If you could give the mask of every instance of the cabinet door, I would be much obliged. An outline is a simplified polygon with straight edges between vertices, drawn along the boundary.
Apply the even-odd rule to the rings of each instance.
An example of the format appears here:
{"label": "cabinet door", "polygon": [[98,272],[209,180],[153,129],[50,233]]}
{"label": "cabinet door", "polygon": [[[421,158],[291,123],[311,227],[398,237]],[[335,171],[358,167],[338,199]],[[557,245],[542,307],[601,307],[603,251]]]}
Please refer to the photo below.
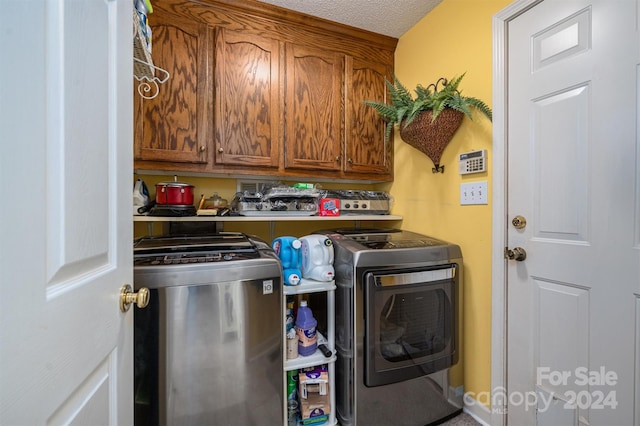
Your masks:
{"label": "cabinet door", "polygon": [[207,74],[209,42],[212,34],[205,24],[191,22],[172,16],[165,12],[159,11],[153,14],[153,54],[154,63],[170,72],[170,77],[165,84],[160,85],[157,97],[148,101],[136,94],[135,128],[135,160],[177,163],[204,163],[208,161],[210,149],[206,116],[210,116],[210,79]]}
{"label": "cabinet door", "polygon": [[342,127],[341,101],[343,94],[343,57],[339,54],[324,50],[288,44],[286,55],[286,98],[284,118],[286,123],[285,150],[285,169],[295,168],[309,170],[340,171],[342,167],[342,146],[343,142]]}
{"label": "cabinet door", "polygon": [[393,169],[392,158],[393,152],[392,145],[393,137],[387,144],[384,137],[386,125],[374,109],[363,104],[364,100],[386,101],[386,89],[384,81],[385,77],[390,78],[390,70],[384,64],[365,61],[357,58],[347,57],[346,64],[347,71],[346,112],[346,125],[345,172],[352,173],[390,174]]}
{"label": "cabinet door", "polygon": [[216,111],[215,117],[216,143],[215,162],[222,165],[275,167],[279,165],[280,151],[279,50],[279,41],[260,36],[218,28],[216,36],[216,63],[215,67]]}

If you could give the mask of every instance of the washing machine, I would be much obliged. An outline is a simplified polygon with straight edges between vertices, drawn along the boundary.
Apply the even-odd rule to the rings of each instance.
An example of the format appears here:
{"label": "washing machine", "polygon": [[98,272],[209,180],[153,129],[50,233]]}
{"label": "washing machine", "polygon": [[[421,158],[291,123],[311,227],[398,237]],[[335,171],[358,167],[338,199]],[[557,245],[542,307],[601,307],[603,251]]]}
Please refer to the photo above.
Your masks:
{"label": "washing machine", "polygon": [[238,233],[222,233],[213,235],[196,235],[141,238],[134,243],[134,282],[136,288],[147,287],[151,292],[149,306],[135,312],[135,360],[134,369],[135,423],[139,425],[246,425],[259,424],[282,425],[284,421],[282,322],[282,282],[280,262],[271,248],[261,239]]}
{"label": "washing machine", "polygon": [[460,246],[417,233],[395,229],[337,229],[320,231],[333,241],[335,257],[336,299],[336,393],[337,417],[341,425],[420,426],[441,423],[459,414],[462,410],[463,376],[460,354],[461,301],[463,278],[463,261]]}

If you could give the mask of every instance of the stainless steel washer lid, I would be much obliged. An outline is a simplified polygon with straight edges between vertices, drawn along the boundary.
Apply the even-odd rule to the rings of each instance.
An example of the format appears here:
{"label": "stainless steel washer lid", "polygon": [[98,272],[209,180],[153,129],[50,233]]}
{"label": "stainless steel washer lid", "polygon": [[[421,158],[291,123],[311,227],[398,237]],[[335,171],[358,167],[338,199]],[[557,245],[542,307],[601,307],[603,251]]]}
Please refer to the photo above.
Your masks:
{"label": "stainless steel washer lid", "polygon": [[408,231],[396,229],[376,228],[366,229],[350,228],[338,229],[333,232],[342,236],[346,239],[351,240],[369,249],[379,250],[380,249],[395,249],[420,248],[449,245],[449,243],[427,236]]}
{"label": "stainless steel washer lid", "polygon": [[195,263],[204,263],[237,260],[255,259],[260,257],[260,252],[254,243],[246,236],[242,234],[221,234],[219,235],[191,236],[148,237],[135,241],[134,246],[134,266],[173,265]]}
{"label": "stainless steel washer lid", "polygon": [[[169,286],[213,282],[225,282],[243,280],[261,279],[267,277],[280,280],[281,276],[280,262],[271,248],[263,240],[240,233],[221,233],[214,235],[194,235],[141,238],[134,243],[134,277],[136,287],[147,286],[156,288]],[[159,275],[162,279],[158,280]]]}
{"label": "stainless steel washer lid", "polygon": [[254,239],[250,239],[247,235],[240,233],[222,233],[211,235],[187,235],[173,236],[145,237],[138,239],[134,242],[134,255],[156,253],[168,253],[180,251],[244,251],[257,249]]}
{"label": "stainless steel washer lid", "polygon": [[340,256],[345,256],[352,259],[352,264],[359,266],[402,265],[449,262],[463,257],[459,246],[428,236],[405,230],[377,228],[368,229],[354,228],[316,231],[318,233],[325,234],[333,241],[336,254],[336,258]]}

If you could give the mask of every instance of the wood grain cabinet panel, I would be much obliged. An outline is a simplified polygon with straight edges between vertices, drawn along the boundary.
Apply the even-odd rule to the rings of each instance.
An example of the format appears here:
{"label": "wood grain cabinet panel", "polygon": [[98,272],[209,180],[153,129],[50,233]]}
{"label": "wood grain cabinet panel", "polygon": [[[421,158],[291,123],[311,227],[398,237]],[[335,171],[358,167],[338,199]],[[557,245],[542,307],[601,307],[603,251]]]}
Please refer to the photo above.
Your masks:
{"label": "wood grain cabinet panel", "polygon": [[209,114],[209,104],[210,82],[207,78],[211,33],[205,24],[183,20],[166,14],[158,14],[154,16],[153,37],[153,56],[155,63],[160,64],[172,75],[167,82],[159,87],[158,96],[148,101],[135,94],[135,161],[142,161],[180,163],[208,163],[211,146],[206,118]]}
{"label": "wood grain cabinet panel", "polygon": [[216,165],[243,166],[278,167],[280,162],[280,126],[279,67],[280,43],[276,40],[256,35],[218,28],[216,32],[215,63],[215,120],[216,138],[215,161]]}
{"label": "wood grain cabinet panel", "polygon": [[342,130],[343,56],[329,51],[291,44],[286,45],[286,103],[284,109],[284,117],[286,125],[285,148],[285,169],[295,168],[309,170],[340,171],[342,159]]}
{"label": "wood grain cabinet panel", "polygon": [[386,95],[387,91],[384,82],[385,77],[390,79],[392,70],[385,64],[373,62],[347,56],[346,61],[346,110],[345,173],[352,173],[389,174],[393,172],[392,155],[392,142],[385,143],[385,124],[374,109],[364,104],[364,100],[386,101]]}
{"label": "wood grain cabinet panel", "polygon": [[139,170],[199,173],[213,176],[230,174],[299,179],[323,178],[340,180],[389,181],[393,179],[393,147],[384,141],[384,123],[373,110],[361,102],[368,99],[385,100],[384,77],[390,78],[397,40],[299,14],[258,2],[240,2],[236,0],[164,0],[155,5],[150,20],[153,31],[153,62],[171,73],[169,80],[160,86],[158,96],[151,101],[135,95],[134,167]]}

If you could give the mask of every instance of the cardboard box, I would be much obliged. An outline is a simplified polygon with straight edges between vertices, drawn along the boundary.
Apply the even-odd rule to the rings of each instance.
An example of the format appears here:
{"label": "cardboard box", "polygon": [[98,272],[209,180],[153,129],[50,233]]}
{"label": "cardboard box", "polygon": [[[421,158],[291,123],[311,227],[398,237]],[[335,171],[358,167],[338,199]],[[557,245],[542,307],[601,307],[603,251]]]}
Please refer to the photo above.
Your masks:
{"label": "cardboard box", "polygon": [[301,371],[299,374],[299,389],[300,409],[302,422],[304,425],[327,421],[331,409],[329,387],[328,372],[321,369],[315,369],[308,371]]}
{"label": "cardboard box", "polygon": [[336,198],[321,198],[319,201],[318,215],[323,216],[340,216],[340,200]]}

